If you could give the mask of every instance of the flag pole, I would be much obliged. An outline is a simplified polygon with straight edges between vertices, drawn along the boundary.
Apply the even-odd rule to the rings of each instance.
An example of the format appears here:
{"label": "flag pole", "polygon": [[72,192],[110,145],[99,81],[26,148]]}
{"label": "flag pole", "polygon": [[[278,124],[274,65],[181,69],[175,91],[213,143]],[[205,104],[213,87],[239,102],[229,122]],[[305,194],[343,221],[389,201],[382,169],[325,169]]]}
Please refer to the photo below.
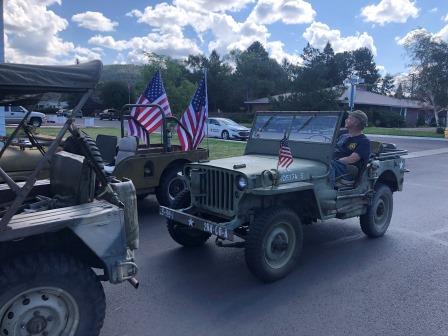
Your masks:
{"label": "flag pole", "polygon": [[207,106],[207,114],[205,122],[206,122],[207,128],[207,149],[209,156],[210,154],[209,145],[209,141],[208,124],[208,98],[207,81],[207,70],[208,69],[204,68],[204,72],[205,86],[205,91]]}
{"label": "flag pole", "polygon": [[[277,161],[277,166],[276,170],[278,171],[279,166],[280,152],[281,146],[281,142],[283,139],[280,140],[279,153],[278,155],[279,157]],[[286,136],[286,129],[284,133],[284,139]]]}

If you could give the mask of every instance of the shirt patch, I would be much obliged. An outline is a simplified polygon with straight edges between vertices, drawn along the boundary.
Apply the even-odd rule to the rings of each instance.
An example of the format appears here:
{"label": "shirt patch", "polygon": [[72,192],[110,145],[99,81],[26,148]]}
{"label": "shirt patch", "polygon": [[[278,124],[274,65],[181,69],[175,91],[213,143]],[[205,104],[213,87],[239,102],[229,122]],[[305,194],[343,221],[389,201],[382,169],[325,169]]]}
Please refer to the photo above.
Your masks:
{"label": "shirt patch", "polygon": [[357,143],[349,143],[351,144],[347,144],[349,145],[347,146],[349,150],[353,151],[357,146]]}

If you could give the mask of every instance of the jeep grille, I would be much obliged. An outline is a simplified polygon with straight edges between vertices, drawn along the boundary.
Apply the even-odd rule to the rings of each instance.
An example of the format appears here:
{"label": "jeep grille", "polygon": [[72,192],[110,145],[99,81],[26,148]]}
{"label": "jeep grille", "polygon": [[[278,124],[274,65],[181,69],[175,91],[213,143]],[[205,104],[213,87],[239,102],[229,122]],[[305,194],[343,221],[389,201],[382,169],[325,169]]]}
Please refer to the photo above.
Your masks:
{"label": "jeep grille", "polygon": [[196,204],[202,208],[228,216],[232,216],[234,212],[235,206],[234,196],[235,188],[235,174],[229,171],[207,168],[200,168],[198,172],[200,175],[200,193],[195,195]]}

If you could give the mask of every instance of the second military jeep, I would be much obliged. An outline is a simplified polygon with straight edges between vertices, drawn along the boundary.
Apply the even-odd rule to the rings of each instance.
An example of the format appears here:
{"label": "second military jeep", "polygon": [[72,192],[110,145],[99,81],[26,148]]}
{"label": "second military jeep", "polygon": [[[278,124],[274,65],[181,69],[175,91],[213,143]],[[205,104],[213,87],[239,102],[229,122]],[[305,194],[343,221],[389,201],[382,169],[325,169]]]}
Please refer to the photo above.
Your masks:
{"label": "second military jeep", "polygon": [[[371,141],[372,153],[369,161],[361,170],[351,169],[353,183],[335,188],[330,178],[330,165],[344,112],[260,112],[255,117],[250,137],[243,156],[214,160],[207,163],[188,164],[184,169],[184,175],[190,188],[191,194],[185,191],[177,197],[171,208],[160,206],[160,213],[168,219],[168,230],[174,240],[184,246],[198,246],[204,244],[210,236],[214,234],[218,246],[244,247],[246,263],[251,272],[266,283],[282,278],[292,270],[301,253],[303,240],[302,225],[334,218],[344,219],[359,216],[362,231],[368,236],[374,238],[384,235],[391,221],[393,206],[393,192],[402,190],[406,162],[400,157],[408,152],[389,144]],[[281,141],[285,135],[288,139],[294,161],[287,169],[278,167],[278,155]]]}

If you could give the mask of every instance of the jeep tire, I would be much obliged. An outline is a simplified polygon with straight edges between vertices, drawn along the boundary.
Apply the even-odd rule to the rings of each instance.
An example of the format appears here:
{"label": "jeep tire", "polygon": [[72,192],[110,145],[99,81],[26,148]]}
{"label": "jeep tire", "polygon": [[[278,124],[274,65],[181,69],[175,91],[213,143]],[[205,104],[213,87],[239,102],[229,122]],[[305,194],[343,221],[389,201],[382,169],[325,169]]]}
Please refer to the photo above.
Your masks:
{"label": "jeep tire", "polygon": [[103,288],[95,273],[88,267],[76,259],[64,254],[46,252],[19,256],[9,260],[3,260],[0,267],[0,335],[60,335],[93,336],[99,335],[105,316],[105,298]]}
{"label": "jeep tire", "polygon": [[36,128],[41,126],[42,124],[42,119],[37,117],[32,117],[29,122],[32,126]]}
{"label": "jeep tire", "polygon": [[177,174],[182,171],[182,165],[176,165],[172,167],[165,170],[161,177],[159,186],[156,189],[156,197],[160,205],[167,206],[171,206],[174,201],[175,197],[180,193],[187,188],[185,181]]}
{"label": "jeep tire", "polygon": [[368,207],[366,214],[360,216],[360,223],[362,231],[370,238],[376,238],[384,235],[388,228],[391,220],[393,209],[393,197],[391,189],[386,184],[379,184],[375,186],[375,194],[371,206]]}
{"label": "jeep tire", "polygon": [[303,233],[300,219],[294,211],[286,208],[268,208],[258,213],[255,217],[254,223],[250,225],[245,245],[245,257],[248,268],[254,275],[264,282],[272,282],[281,279],[291,272],[298,260],[302,250],[303,240]]}
{"label": "jeep tire", "polygon": [[[198,230],[177,222],[168,219],[167,228],[168,226],[168,231],[173,240],[177,242],[177,243],[186,247],[196,247],[204,245],[211,235],[208,233]],[[181,209],[190,206],[191,202],[190,194],[189,190],[182,190],[175,198],[171,206],[174,209]]]}

